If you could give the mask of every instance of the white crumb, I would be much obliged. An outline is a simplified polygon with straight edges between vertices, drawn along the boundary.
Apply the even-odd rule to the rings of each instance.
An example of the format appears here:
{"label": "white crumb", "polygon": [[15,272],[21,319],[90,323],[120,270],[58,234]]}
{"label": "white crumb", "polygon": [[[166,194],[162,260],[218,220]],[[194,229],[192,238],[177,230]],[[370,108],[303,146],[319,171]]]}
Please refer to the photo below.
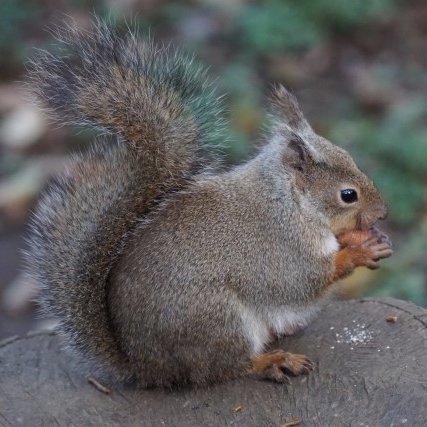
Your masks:
{"label": "white crumb", "polygon": [[[335,333],[336,341],[338,343],[352,344],[351,350],[353,346],[359,344],[365,344],[371,342],[373,337],[372,331],[368,330],[365,324],[357,324],[352,327],[343,327],[342,332],[340,333]],[[329,328],[332,329],[333,327]]]}

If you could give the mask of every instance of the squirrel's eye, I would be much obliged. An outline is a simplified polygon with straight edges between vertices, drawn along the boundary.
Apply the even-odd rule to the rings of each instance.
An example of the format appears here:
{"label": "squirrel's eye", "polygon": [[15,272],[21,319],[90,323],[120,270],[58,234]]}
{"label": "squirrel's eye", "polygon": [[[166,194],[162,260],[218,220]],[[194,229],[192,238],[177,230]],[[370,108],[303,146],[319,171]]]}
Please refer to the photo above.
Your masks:
{"label": "squirrel's eye", "polygon": [[341,198],[344,202],[349,204],[352,203],[356,202],[358,199],[358,195],[355,189],[344,189],[342,190],[341,191]]}

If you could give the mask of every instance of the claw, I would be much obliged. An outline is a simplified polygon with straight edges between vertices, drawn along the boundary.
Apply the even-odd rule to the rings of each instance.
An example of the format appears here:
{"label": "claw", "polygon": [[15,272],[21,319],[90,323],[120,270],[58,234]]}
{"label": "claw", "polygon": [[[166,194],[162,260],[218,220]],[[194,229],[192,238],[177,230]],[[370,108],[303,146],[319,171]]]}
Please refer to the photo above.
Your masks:
{"label": "claw", "polygon": [[389,245],[391,248],[392,244],[390,237],[376,227],[372,227],[370,230],[371,234],[376,236],[377,238],[377,242],[380,243],[385,243]]}
{"label": "claw", "polygon": [[272,380],[276,382],[281,383],[287,384],[290,383],[290,379],[288,375],[285,374],[287,373],[283,370],[277,365],[272,365],[272,366],[265,370],[264,373],[263,378]]}
{"label": "claw", "polygon": [[308,359],[307,358],[305,362],[304,363],[304,367],[305,365],[308,369],[312,370],[314,369],[314,365],[312,361]]}
{"label": "claw", "polygon": [[304,355],[288,353],[282,350],[278,350],[257,356],[252,359],[252,368],[251,372],[255,373],[263,378],[269,379],[278,382],[289,382],[289,378],[287,374],[294,376],[301,375],[307,375],[313,368],[313,363]]}

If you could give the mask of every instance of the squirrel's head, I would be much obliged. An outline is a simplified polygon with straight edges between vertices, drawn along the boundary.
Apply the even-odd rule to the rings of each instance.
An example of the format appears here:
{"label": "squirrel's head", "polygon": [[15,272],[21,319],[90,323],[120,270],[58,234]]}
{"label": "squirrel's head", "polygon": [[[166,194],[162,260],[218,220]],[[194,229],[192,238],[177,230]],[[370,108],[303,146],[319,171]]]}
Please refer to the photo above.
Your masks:
{"label": "squirrel's head", "polygon": [[293,176],[297,188],[309,202],[313,204],[323,212],[329,221],[332,232],[337,235],[345,231],[356,229],[368,229],[377,221],[386,217],[387,213],[387,207],[378,190],[373,183],[357,166],[351,157],[346,151],[314,133],[312,129],[304,117],[295,98],[281,86],[275,90],[273,97],[274,114],[276,118],[272,144],[279,150],[282,164],[286,171]]}

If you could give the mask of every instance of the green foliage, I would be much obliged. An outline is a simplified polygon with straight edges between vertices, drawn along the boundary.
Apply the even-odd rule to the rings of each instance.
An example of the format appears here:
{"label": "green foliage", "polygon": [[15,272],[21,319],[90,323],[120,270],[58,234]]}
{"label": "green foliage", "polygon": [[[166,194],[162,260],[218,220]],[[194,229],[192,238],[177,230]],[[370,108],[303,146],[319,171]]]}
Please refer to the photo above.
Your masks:
{"label": "green foliage", "polygon": [[323,37],[322,28],[315,25],[299,6],[295,7],[291,6],[289,2],[273,1],[268,1],[250,6],[244,10],[239,16],[237,22],[237,33],[243,45],[248,49],[252,50],[254,54],[272,54],[284,50],[297,50],[306,49],[312,46],[316,43]]}
{"label": "green foliage", "polygon": [[17,60],[22,58],[26,46],[25,43],[25,39],[26,29],[33,19],[37,19],[37,10],[32,1],[25,1],[19,2],[15,0],[2,0],[0,3],[0,55],[4,58],[9,56],[7,65]]}
{"label": "green foliage", "polygon": [[350,32],[356,28],[368,23],[375,19],[383,17],[393,11],[395,3],[393,0],[369,0],[371,1],[359,0],[346,1],[338,0],[303,0],[298,2],[310,18],[319,25],[331,31],[338,30],[345,32]]}
{"label": "green foliage", "polygon": [[313,47],[324,39],[330,37],[335,31],[349,32],[391,12],[395,2],[394,0],[372,0],[368,2],[364,0],[343,1],[339,0],[268,0],[253,3],[244,8],[237,18],[236,27],[238,36],[244,46],[252,50],[254,54],[272,54],[280,52],[306,50]]}
{"label": "green foliage", "polygon": [[422,305],[427,305],[427,289],[425,285],[425,256],[427,252],[427,229],[426,225],[421,225],[403,239],[395,243],[395,254],[392,259],[388,260],[383,264],[383,268],[379,270],[377,279],[370,293],[375,296],[388,296],[391,294],[396,297],[413,301]]}
{"label": "green foliage", "polygon": [[226,68],[220,78],[220,83],[222,91],[227,94],[227,102],[230,112],[230,143],[228,146],[227,153],[231,161],[236,162],[246,158],[251,151],[249,140],[253,138],[258,133],[263,117],[262,109],[260,103],[262,96],[259,89],[259,84],[253,68],[242,62],[233,64]]}

